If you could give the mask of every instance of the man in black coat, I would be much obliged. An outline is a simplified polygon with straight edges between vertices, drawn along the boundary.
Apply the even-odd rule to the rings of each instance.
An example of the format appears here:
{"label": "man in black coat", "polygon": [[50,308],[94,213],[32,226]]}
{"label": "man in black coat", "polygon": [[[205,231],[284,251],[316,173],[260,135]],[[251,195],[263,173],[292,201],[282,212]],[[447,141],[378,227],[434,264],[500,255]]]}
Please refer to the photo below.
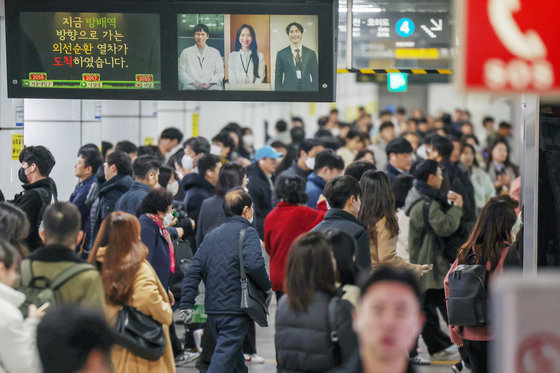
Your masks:
{"label": "man in black coat", "polygon": [[264,221],[269,212],[273,209],[272,200],[274,185],[274,173],[277,167],[277,158],[281,157],[282,153],[277,152],[270,146],[264,146],[256,151],[255,156],[255,163],[248,167],[247,172],[249,181],[247,187],[250,195],[254,203],[255,209],[255,215],[258,233],[261,240],[264,240]]}
{"label": "man in black coat", "polygon": [[328,229],[335,228],[351,235],[356,239],[358,246],[358,250],[356,254],[356,264],[365,270],[371,270],[371,260],[369,244],[369,235],[367,231],[357,219],[361,204],[360,196],[361,194],[361,188],[358,181],[353,176],[345,175],[334,179],[326,184],[323,192],[330,207],[325,216],[324,220],[311,230],[325,233]]}
{"label": "man in black coat", "polygon": [[13,200],[7,201],[22,209],[26,214],[30,224],[30,230],[26,241],[30,251],[33,251],[43,245],[38,232],[44,212],[53,199],[56,201],[57,191],[55,183],[49,176],[50,173],[55,164],[55,160],[51,152],[43,146],[28,146],[20,153],[19,160],[22,166],[18,171],[19,180],[23,183],[23,191],[15,196]]}
{"label": "man in black coat", "polygon": [[131,158],[125,153],[121,151],[115,151],[107,156],[104,166],[104,174],[107,181],[100,186],[98,197],[93,203],[91,210],[90,225],[90,245],[93,245],[102,222],[105,218],[115,210],[116,204],[120,197],[130,189],[134,181],[131,177],[132,169]]}
{"label": "man in black coat", "polygon": [[192,173],[185,176],[181,182],[185,187],[184,209],[188,216],[197,223],[200,210],[203,201],[213,196],[215,187],[218,181],[220,171],[222,164],[218,156],[205,154],[199,159],[197,164],[198,168],[198,173]]}
{"label": "man in black coat", "polygon": [[316,52],[302,45],[302,38],[304,30],[302,25],[296,22],[292,22],[286,28],[286,32],[290,41],[290,45],[277,53],[275,71],[275,91],[318,91],[318,65]]}

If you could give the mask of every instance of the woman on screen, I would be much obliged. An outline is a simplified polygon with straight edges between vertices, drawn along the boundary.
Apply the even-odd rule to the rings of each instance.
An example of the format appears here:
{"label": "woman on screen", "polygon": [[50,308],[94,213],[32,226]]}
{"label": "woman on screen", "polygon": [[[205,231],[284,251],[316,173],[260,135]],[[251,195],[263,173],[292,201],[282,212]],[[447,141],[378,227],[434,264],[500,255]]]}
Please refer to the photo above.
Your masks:
{"label": "woman on screen", "polygon": [[229,84],[250,83],[248,84],[262,83],[266,76],[265,69],[265,63],[263,53],[258,52],[256,37],[253,27],[244,23],[238,30],[236,35],[234,51],[229,56]]}

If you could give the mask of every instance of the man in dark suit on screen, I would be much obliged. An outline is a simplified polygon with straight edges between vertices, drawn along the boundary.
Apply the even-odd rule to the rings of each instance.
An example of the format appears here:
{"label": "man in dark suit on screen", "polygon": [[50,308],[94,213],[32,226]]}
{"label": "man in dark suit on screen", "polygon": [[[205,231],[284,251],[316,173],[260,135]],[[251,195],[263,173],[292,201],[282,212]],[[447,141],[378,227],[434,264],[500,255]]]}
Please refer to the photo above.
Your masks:
{"label": "man in dark suit on screen", "polygon": [[318,91],[318,64],[316,52],[302,45],[302,38],[304,30],[302,25],[296,22],[292,22],[285,28],[291,44],[277,53],[275,75],[275,91]]}

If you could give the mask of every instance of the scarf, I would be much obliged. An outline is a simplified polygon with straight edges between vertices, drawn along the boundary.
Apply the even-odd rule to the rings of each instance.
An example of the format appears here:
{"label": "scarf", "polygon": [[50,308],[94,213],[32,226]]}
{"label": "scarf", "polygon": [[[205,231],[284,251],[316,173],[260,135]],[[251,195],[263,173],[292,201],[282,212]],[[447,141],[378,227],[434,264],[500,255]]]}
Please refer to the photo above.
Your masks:
{"label": "scarf", "polygon": [[160,231],[167,241],[169,247],[170,257],[170,268],[172,273],[175,273],[175,268],[176,264],[175,262],[174,247],[171,238],[170,233],[164,228],[163,223],[163,218],[158,215],[150,214],[146,214],[149,218],[157,224],[160,230]]}
{"label": "scarf", "polygon": [[419,180],[415,180],[414,185],[419,192],[424,195],[440,203],[443,210],[447,210],[450,206],[445,195],[439,190],[437,190],[424,182]]}

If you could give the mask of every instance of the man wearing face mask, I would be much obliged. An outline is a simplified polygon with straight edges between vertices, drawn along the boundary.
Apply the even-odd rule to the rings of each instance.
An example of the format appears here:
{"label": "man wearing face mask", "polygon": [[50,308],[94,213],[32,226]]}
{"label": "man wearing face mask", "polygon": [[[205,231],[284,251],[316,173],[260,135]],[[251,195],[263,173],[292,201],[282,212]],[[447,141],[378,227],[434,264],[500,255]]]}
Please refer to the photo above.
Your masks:
{"label": "man wearing face mask", "polygon": [[183,155],[180,157],[172,159],[173,163],[169,165],[174,167],[179,177],[179,191],[175,195],[175,200],[181,201],[184,200],[185,193],[184,186],[185,188],[186,176],[192,173],[198,173],[198,162],[203,155],[210,154],[210,149],[211,147],[209,141],[205,138],[201,136],[189,138],[185,143]]}
{"label": "man wearing face mask", "polygon": [[210,150],[210,154],[215,155],[220,157],[222,163],[224,163],[234,159],[230,159],[230,155],[235,148],[235,143],[233,139],[228,132],[221,132],[215,136],[212,140],[212,144]]}
{"label": "man wearing face mask", "polygon": [[365,270],[371,270],[371,260],[369,248],[369,236],[367,231],[358,220],[357,218],[361,205],[360,194],[361,196],[361,188],[359,182],[351,176],[345,175],[336,178],[332,180],[325,186],[323,194],[326,198],[330,208],[327,212],[323,221],[316,226],[312,231],[326,232],[328,230],[334,228],[352,235],[356,239],[358,246],[355,261],[358,266]]}
{"label": "man wearing face mask", "polygon": [[249,127],[243,128],[243,135],[241,139],[241,143],[238,150],[239,156],[249,160],[253,160],[255,151],[254,146],[254,136],[252,130]]}
{"label": "man wearing face mask", "polygon": [[200,281],[204,280],[205,290],[205,311],[208,316],[208,325],[212,336],[216,337],[216,345],[207,373],[226,372],[247,372],[242,349],[244,340],[252,320],[241,309],[240,275],[239,248],[241,230],[246,229],[242,244],[245,272],[254,284],[264,291],[269,291],[271,284],[266,269],[258,234],[251,223],[255,215],[250,195],[242,190],[236,189],[225,194],[223,207],[227,221],[206,235],[190,264],[182,284],[180,311],[181,316],[186,323],[190,323]]}
{"label": "man wearing face mask", "polygon": [[274,186],[274,173],[277,167],[277,159],[283,155],[277,152],[270,146],[264,146],[255,152],[255,163],[248,167],[247,174],[249,181],[247,187],[254,202],[257,228],[261,240],[264,240],[264,220],[273,207],[272,202],[272,198]]}
{"label": "man wearing face mask", "polygon": [[[314,139],[306,139],[301,142],[299,147],[296,160],[293,160],[291,166],[278,175],[278,179],[279,179],[285,176],[298,176],[307,179],[308,175],[315,169],[315,156],[320,152],[324,150],[322,143],[318,140]],[[289,161],[287,158],[283,161]]]}
{"label": "man wearing face mask", "polygon": [[159,168],[160,166],[158,161],[154,158],[146,155],[140,157],[135,160],[132,167],[135,175],[135,181],[129,191],[122,195],[116,203],[115,207],[115,211],[123,211],[139,217],[141,213],[140,208],[143,199],[158,183]]}
{"label": "man wearing face mask", "polygon": [[49,150],[43,146],[30,146],[23,149],[19,157],[19,160],[22,166],[18,171],[19,180],[23,183],[23,191],[15,196],[14,199],[9,202],[21,208],[27,215],[30,225],[30,229],[28,237],[26,241],[28,248],[32,251],[42,246],[42,243],[38,233],[44,211],[51,202],[57,200],[57,189],[54,180],[49,177],[51,171],[55,164],[55,159]]}

